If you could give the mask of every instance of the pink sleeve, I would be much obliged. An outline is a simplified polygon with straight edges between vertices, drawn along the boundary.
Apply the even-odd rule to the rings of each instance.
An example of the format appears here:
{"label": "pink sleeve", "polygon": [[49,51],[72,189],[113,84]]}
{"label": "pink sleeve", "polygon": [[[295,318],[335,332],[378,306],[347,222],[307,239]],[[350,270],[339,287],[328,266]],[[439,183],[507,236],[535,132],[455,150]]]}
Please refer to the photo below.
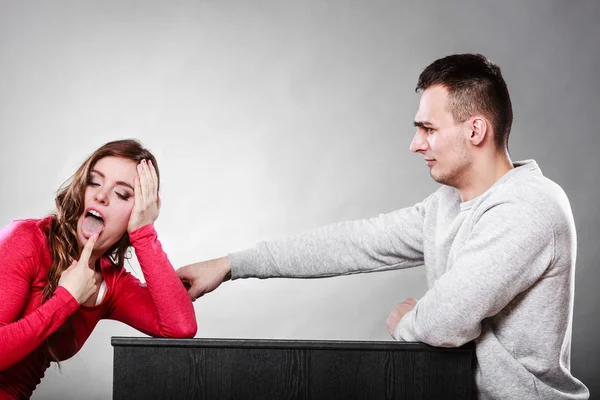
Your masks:
{"label": "pink sleeve", "polygon": [[45,339],[59,328],[79,307],[78,303],[68,291],[62,287],[58,287],[52,298],[24,317],[20,319],[29,298],[31,286],[40,264],[37,248],[43,246],[43,243],[37,243],[40,239],[36,237],[35,226],[28,226],[23,223],[13,223],[0,231],[0,371],[4,370],[26,358],[30,353],[43,343]]}
{"label": "pink sleeve", "polygon": [[194,307],[186,290],[168,259],[162,248],[153,225],[148,224],[130,233],[130,240],[135,249],[137,257],[146,281],[145,285],[127,272],[123,271],[115,286],[112,303],[107,318],[123,322],[150,336],[155,336],[179,338],[190,338],[195,336],[197,329]]}

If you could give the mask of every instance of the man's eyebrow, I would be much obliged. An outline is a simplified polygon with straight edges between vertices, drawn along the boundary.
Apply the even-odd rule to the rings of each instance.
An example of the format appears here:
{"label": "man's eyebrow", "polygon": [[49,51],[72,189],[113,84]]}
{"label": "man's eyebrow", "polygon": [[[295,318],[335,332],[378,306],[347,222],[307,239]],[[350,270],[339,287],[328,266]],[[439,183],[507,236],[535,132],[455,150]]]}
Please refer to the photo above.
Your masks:
{"label": "man's eyebrow", "polygon": [[[117,181],[116,184],[118,185],[127,187],[131,189],[132,191],[135,188],[128,183],[123,181]],[[98,175],[103,178],[105,178],[105,175],[101,172],[95,169],[90,172]]]}
{"label": "man's eyebrow", "polygon": [[414,121],[414,123],[413,123],[415,127],[422,127],[433,126],[434,124],[428,121]]}

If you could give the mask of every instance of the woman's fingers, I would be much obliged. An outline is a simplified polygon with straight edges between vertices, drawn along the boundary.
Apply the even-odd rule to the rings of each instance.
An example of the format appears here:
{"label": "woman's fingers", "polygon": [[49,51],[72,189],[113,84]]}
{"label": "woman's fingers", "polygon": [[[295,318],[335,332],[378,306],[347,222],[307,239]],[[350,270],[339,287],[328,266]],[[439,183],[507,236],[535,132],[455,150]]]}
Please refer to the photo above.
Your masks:
{"label": "woman's fingers", "polygon": [[142,211],[146,208],[147,192],[147,185],[145,177],[146,175],[144,168],[143,159],[138,165],[137,169],[138,171],[138,177],[140,185],[140,195],[139,199],[140,199],[138,210]]}
{"label": "woman's fingers", "polygon": [[158,201],[158,178],[156,170],[151,160],[148,160],[148,164],[150,172],[152,179],[153,187],[151,192],[153,196],[157,198],[157,203]]}
{"label": "woman's fingers", "polygon": [[94,234],[89,238],[82,251],[79,261],[83,263],[83,265],[88,266],[90,256],[91,256],[93,249],[95,243],[98,237],[98,234]]}
{"label": "woman's fingers", "polygon": [[145,205],[146,207],[150,206],[154,201],[158,205],[159,200],[158,197],[158,177],[154,166],[150,160],[142,160],[141,164],[141,174],[140,174],[142,183]]}
{"label": "woman's fingers", "polygon": [[[77,264],[78,264],[78,260],[73,260],[71,264],[65,271],[68,271],[74,269]],[[63,272],[64,274],[64,271]]]}
{"label": "woman's fingers", "polygon": [[146,160],[142,160],[141,164],[142,166],[142,171],[141,175],[142,181],[142,186],[144,197],[145,206],[148,207],[154,198],[153,199],[152,179],[148,165]]}
{"label": "woman's fingers", "polygon": [[[136,212],[136,210],[141,210],[142,208],[143,202],[143,198],[141,184],[141,179],[139,175],[135,178],[134,183],[134,205],[133,212]],[[138,165],[138,173],[140,173],[140,169]]]}

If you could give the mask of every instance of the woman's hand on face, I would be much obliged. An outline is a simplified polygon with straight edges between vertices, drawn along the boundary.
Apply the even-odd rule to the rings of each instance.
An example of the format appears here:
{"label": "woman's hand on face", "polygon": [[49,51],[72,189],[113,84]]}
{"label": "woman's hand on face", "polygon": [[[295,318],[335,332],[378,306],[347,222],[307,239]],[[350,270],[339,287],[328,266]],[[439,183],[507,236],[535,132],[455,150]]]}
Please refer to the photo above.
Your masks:
{"label": "woman's hand on face", "polygon": [[131,232],[147,224],[153,224],[158,217],[160,209],[160,199],[158,195],[158,179],[155,168],[150,161],[143,160],[137,165],[138,175],[135,180],[134,193],[134,206],[129,221],[127,231]]}
{"label": "woman's hand on face", "polygon": [[79,261],[74,260],[71,266],[62,272],[57,286],[63,286],[75,299],[80,305],[86,302],[96,291],[96,281],[94,277],[95,274],[93,269],[89,267],[89,261],[93,248],[98,236],[94,235],[88,239],[80,256]]}

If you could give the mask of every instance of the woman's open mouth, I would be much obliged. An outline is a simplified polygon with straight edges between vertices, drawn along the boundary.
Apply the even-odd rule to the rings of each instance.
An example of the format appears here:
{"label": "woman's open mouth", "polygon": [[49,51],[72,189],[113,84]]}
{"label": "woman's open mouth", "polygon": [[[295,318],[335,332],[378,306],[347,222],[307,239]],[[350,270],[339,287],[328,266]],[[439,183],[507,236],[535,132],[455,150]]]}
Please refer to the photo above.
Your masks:
{"label": "woman's open mouth", "polygon": [[100,235],[104,229],[105,223],[104,218],[100,212],[91,208],[86,211],[84,219],[82,225],[82,233],[84,237],[88,238],[95,234]]}

